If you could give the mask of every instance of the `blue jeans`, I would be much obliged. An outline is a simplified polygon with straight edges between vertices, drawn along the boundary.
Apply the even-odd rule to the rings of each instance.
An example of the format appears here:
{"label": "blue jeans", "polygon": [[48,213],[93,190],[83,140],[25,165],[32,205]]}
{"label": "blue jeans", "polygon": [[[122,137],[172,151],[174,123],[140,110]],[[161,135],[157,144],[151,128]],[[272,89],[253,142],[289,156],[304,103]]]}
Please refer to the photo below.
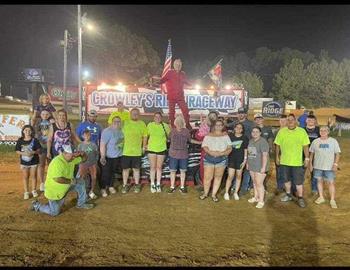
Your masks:
{"label": "blue jeans", "polygon": [[279,165],[276,165],[276,177],[277,185],[277,189],[281,190],[284,189],[284,183],[283,178],[280,167]]}
{"label": "blue jeans", "polygon": [[243,173],[242,180],[241,189],[239,189],[243,192],[247,192],[249,189],[253,188],[253,181],[251,181],[250,171],[245,169]]}
{"label": "blue jeans", "polygon": [[58,200],[48,200],[48,204],[42,204],[38,202],[34,203],[35,212],[36,211],[48,214],[52,216],[56,216],[60,213],[60,209],[64,202],[66,196],[70,191],[74,191],[78,193],[78,197],[77,206],[79,207],[86,203],[87,197],[87,195],[85,185],[85,181],[83,180],[77,180],[77,181],[76,185],[71,185],[71,186],[66,194],[62,199]]}
{"label": "blue jeans", "polygon": [[317,178],[314,177],[314,170],[311,174],[311,188],[312,192],[318,192],[317,183]]}

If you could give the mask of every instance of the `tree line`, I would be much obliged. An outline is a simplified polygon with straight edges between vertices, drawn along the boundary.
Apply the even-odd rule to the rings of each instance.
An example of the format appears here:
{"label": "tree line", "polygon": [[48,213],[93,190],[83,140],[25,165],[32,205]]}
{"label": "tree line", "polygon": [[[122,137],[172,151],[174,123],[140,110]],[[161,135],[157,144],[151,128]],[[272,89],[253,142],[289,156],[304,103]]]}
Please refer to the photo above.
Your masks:
{"label": "tree line", "polygon": [[[197,78],[207,73],[210,69],[220,58],[224,58],[222,65],[224,82],[242,84],[249,93],[249,97],[272,97],[276,100],[296,100],[298,104],[308,107],[349,107],[350,101],[350,59],[344,59],[340,62],[331,58],[326,50],[322,50],[318,56],[311,53],[289,48],[283,48],[277,51],[266,47],[259,47],[253,53],[240,52],[234,55],[220,55],[213,59],[204,60],[191,67],[187,72],[190,78]],[[113,24],[103,26],[104,32],[100,32],[99,37],[91,40],[90,45],[84,48],[84,59],[88,59],[88,63],[96,72],[96,77],[102,80],[112,78],[122,78],[126,81],[132,81],[139,84],[147,83],[152,75],[161,73],[163,64],[158,53],[146,38],[132,33],[124,26]]]}

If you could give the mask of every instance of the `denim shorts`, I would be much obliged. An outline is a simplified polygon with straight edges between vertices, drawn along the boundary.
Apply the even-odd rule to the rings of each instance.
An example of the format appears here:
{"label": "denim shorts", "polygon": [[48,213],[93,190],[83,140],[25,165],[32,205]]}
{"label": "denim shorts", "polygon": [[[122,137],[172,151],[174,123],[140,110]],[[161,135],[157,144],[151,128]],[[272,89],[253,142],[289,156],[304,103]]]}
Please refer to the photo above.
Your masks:
{"label": "denim shorts", "polygon": [[227,156],[214,157],[207,154],[206,154],[204,158],[204,165],[219,166],[227,166],[228,160]]}
{"label": "denim shorts", "polygon": [[326,181],[331,181],[335,180],[335,174],[333,170],[324,170],[314,169],[313,172],[313,176],[318,179],[319,178],[321,178]]}
{"label": "denim shorts", "polygon": [[169,157],[169,167],[170,171],[174,171],[176,172],[179,168],[180,170],[181,171],[187,171],[188,161],[188,159],[177,159],[170,156]]}

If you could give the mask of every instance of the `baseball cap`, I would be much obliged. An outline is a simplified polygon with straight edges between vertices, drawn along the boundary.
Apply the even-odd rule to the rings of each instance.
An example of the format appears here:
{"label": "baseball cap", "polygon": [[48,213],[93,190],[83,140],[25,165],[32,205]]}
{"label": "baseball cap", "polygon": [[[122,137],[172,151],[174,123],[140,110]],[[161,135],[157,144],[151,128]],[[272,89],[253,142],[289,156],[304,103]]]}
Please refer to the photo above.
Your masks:
{"label": "baseball cap", "polygon": [[97,114],[96,110],[93,110],[93,109],[89,111],[88,114],[88,115],[93,116],[97,116]]}
{"label": "baseball cap", "polygon": [[254,119],[259,118],[264,118],[262,114],[260,113],[258,113],[254,115]]}
{"label": "baseball cap", "polygon": [[71,145],[69,144],[67,145],[63,145],[63,147],[62,147],[64,152],[69,153],[71,154],[75,152]]}

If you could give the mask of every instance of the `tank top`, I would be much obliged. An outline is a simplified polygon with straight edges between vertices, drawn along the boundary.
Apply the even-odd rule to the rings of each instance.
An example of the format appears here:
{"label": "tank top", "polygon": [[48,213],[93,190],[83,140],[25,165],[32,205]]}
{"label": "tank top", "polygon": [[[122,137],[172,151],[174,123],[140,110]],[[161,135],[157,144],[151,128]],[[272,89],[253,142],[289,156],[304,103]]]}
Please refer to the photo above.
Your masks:
{"label": "tank top", "polygon": [[60,129],[57,125],[58,124],[54,123],[52,124],[53,128],[53,135],[52,152],[53,156],[56,156],[61,153],[63,149],[63,145],[70,145],[72,144],[71,135],[71,127],[69,122],[67,122],[67,124],[65,128],[64,129]]}

